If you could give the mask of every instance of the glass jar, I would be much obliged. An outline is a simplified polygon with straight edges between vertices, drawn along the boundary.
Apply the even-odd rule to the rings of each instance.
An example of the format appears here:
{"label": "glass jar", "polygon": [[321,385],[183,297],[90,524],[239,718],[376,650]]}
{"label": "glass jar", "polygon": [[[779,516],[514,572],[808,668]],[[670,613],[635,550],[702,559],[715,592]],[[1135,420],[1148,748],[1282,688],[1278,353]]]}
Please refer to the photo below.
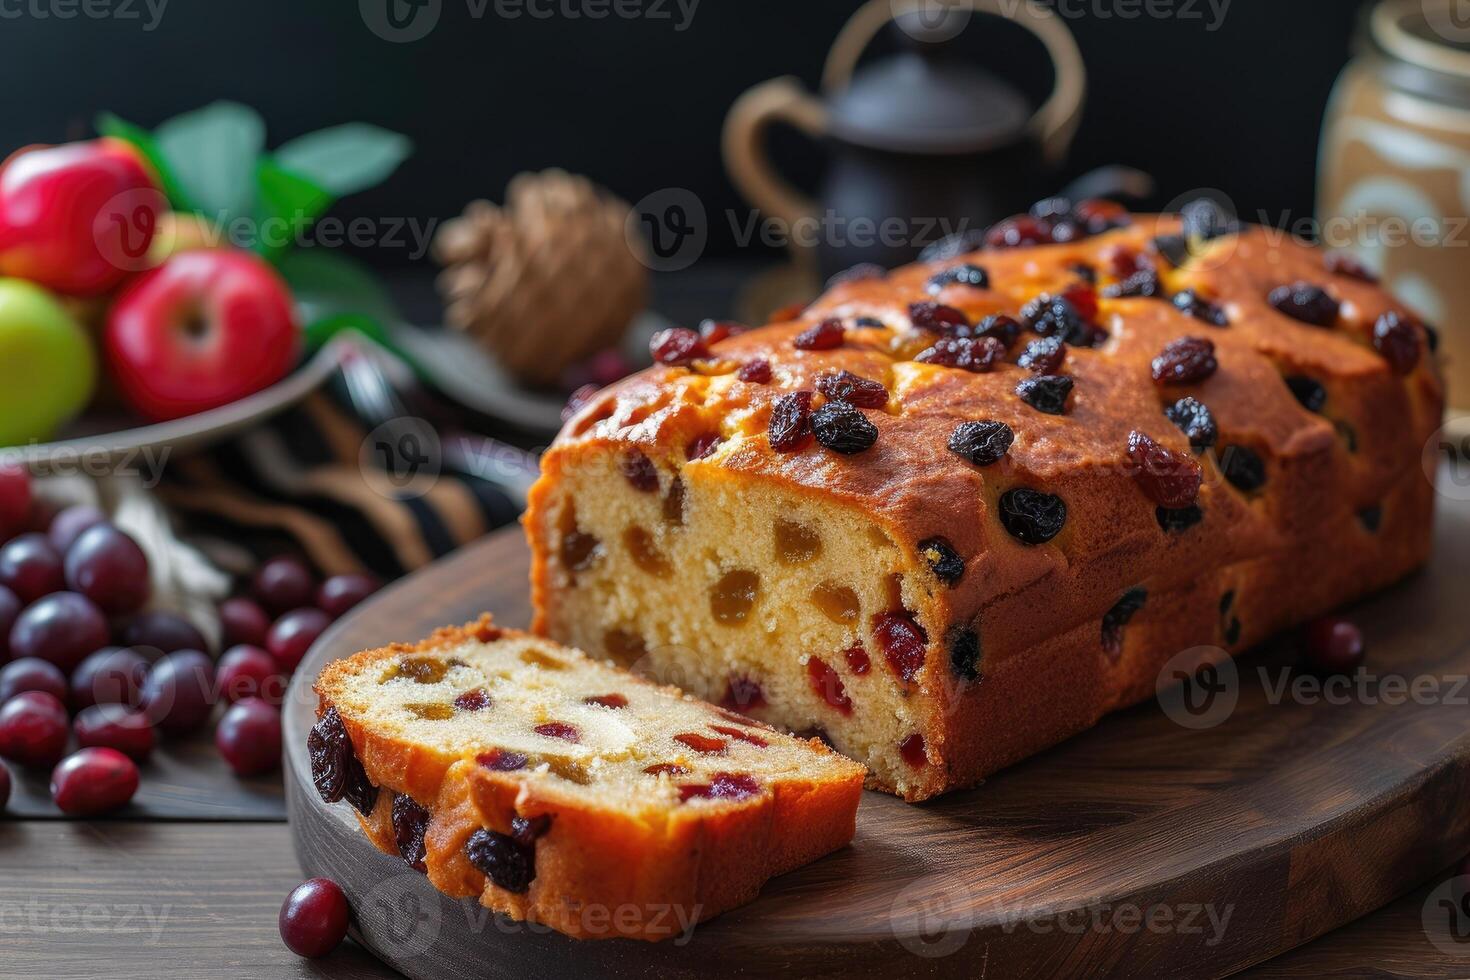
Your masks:
{"label": "glass jar", "polygon": [[1338,78],[1327,108],[1319,156],[1317,209],[1324,246],[1354,252],[1398,299],[1440,329],[1451,404],[1470,409],[1470,3],[1465,0],[1383,0],[1367,11],[1354,57]]}

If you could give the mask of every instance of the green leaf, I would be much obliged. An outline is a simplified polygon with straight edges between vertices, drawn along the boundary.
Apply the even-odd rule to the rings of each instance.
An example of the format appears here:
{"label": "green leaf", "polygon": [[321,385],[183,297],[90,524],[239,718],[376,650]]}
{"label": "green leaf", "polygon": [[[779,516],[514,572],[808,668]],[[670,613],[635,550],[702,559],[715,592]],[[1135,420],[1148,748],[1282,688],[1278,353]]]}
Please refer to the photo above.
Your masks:
{"label": "green leaf", "polygon": [[349,123],[310,133],[277,147],[275,158],[280,165],[310,179],[340,197],[368,188],[386,179],[411,152],[413,144],[404,136],[366,123]]}
{"label": "green leaf", "polygon": [[296,303],[299,322],[308,324],[341,314],[358,314],[388,325],[402,322],[402,315],[376,278],[358,262],[342,254],[319,247],[293,249],[279,257],[276,266],[291,287]]}
{"label": "green leaf", "polygon": [[265,128],[261,117],[252,109],[238,103],[221,101],[173,118],[160,125],[155,133],[158,148],[176,176],[184,192],[207,217],[225,227],[235,216],[250,213],[254,201],[256,160],[264,145]]}
{"label": "green leaf", "polygon": [[335,196],[312,181],[282,168],[268,155],[262,155],[256,163],[256,216],[259,233],[254,244],[255,251],[270,260],[293,246],[299,237],[335,200]]}
{"label": "green leaf", "polygon": [[181,211],[194,211],[195,206],[184,191],[172,169],[159,147],[154,136],[145,129],[108,112],[102,112],[96,119],[94,125],[100,135],[125,141],[135,147],[143,156],[154,170],[164,193],[173,209]]}

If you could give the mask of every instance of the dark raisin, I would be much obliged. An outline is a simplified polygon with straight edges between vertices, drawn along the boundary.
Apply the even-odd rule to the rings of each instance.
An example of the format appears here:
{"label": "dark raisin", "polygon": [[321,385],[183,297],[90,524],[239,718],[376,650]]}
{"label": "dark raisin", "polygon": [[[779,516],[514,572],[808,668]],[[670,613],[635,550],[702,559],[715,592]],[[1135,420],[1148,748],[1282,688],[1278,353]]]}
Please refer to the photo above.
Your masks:
{"label": "dark raisin", "polygon": [[1129,470],[1147,497],[1158,506],[1167,509],[1179,509],[1195,503],[1202,480],[1202,467],[1192,457],[1167,449],[1142,432],[1135,430],[1129,433],[1127,444],[1127,455]]}
{"label": "dark raisin", "polygon": [[1112,298],[1157,297],[1163,294],[1163,286],[1156,271],[1152,269],[1142,269],[1132,273],[1123,280],[1105,287],[1102,292],[1105,297]]}
{"label": "dark raisin", "polygon": [[918,261],[924,263],[942,261],[980,250],[985,244],[986,229],[970,228],[944,237],[925,246],[918,256]]}
{"label": "dark raisin", "polygon": [[1064,297],[1043,294],[1024,305],[1020,312],[1021,322],[1029,329],[1043,336],[1057,334],[1066,337],[1074,333],[1083,326],[1083,317],[1072,303]]}
{"label": "dark raisin", "polygon": [[862,412],[845,402],[828,402],[813,412],[810,422],[812,431],[818,443],[829,450],[846,455],[857,454],[871,447],[878,438],[878,429]]}
{"label": "dark raisin", "polygon": [[723,773],[716,773],[709,784],[680,786],[679,791],[681,802],[694,798],[734,800],[744,799],[759,792],[759,784],[753,776],[743,773],[737,774]]}
{"label": "dark raisin", "polygon": [[920,352],[914,359],[919,362],[961,369],[976,373],[987,373],[1005,354],[1005,344],[993,337],[964,338],[960,337],[945,337],[937,340],[934,345]]}
{"label": "dark raisin", "polygon": [[1336,322],[1339,314],[1339,303],[1320,287],[1303,281],[1298,281],[1289,285],[1278,286],[1267,295],[1268,302],[1281,313],[1299,321],[1320,327],[1330,327]]}
{"label": "dark raisin", "polygon": [[733,321],[719,321],[711,319],[706,319],[700,323],[699,333],[702,339],[706,344],[713,344],[732,336],[736,336],[745,332],[750,329],[747,325]]}
{"label": "dark raisin", "polygon": [[982,420],[962,423],[953,430],[948,441],[948,449],[976,466],[990,466],[1005,456],[1014,441],[1014,432],[1006,423],[993,420]]}
{"label": "dark raisin", "polygon": [[622,454],[619,460],[619,468],[623,475],[635,489],[645,492],[657,492],[660,486],[657,469],[650,459],[639,450],[630,450]]}
{"label": "dark raisin", "polygon": [[1063,364],[1066,354],[1066,346],[1061,337],[1057,336],[1041,337],[1030,343],[1016,361],[1019,366],[1038,374],[1054,374]]}
{"label": "dark raisin", "polygon": [[674,366],[685,366],[696,359],[709,357],[709,351],[699,334],[686,328],[675,327],[659,331],[650,338],[650,353],[656,363]]}
{"label": "dark raisin", "polygon": [[1355,257],[1345,252],[1329,252],[1324,257],[1324,267],[1331,273],[1348,277],[1369,283],[1378,283],[1378,277]]}
{"label": "dark raisin", "polygon": [[909,304],[908,310],[911,323],[915,329],[941,333],[957,333],[968,330],[971,325],[964,313],[950,306],[931,301],[922,301]]}
{"label": "dark raisin", "polygon": [[982,289],[989,288],[989,278],[985,269],[975,264],[961,264],[946,269],[930,278],[926,285],[926,291],[935,296],[949,285],[962,285]]}
{"label": "dark raisin", "polygon": [[974,630],[962,627],[955,627],[948,630],[947,639],[951,668],[957,676],[970,681],[978,680],[982,674],[980,669],[982,652],[978,634]]}
{"label": "dark raisin", "polygon": [[1260,488],[1266,481],[1265,463],[1255,451],[1241,445],[1227,445],[1220,458],[1220,467],[1227,480],[1238,489],[1249,492]]}
{"label": "dark raisin", "polygon": [[854,326],[873,329],[886,329],[886,324],[881,319],[871,316],[859,316],[854,319]]}
{"label": "dark raisin", "polygon": [[1196,504],[1181,508],[1173,509],[1162,507],[1157,507],[1155,512],[1157,521],[1162,530],[1166,532],[1182,532],[1198,524],[1203,518],[1203,512]]}
{"label": "dark raisin", "polygon": [[1186,289],[1176,294],[1171,298],[1172,304],[1180,311],[1200,321],[1216,327],[1225,327],[1229,325],[1228,318],[1222,308],[1205,300],[1194,291]]}
{"label": "dark raisin", "polygon": [[873,617],[874,636],[893,672],[905,682],[911,682],[923,667],[928,638],[926,633],[907,611],[881,613]]}
{"label": "dark raisin", "polygon": [[1188,384],[1201,381],[1213,375],[1218,366],[1214,351],[1214,344],[1207,339],[1185,336],[1170,342],[1153,360],[1151,366],[1153,380],[1165,384]]}
{"label": "dark raisin", "polygon": [[805,448],[811,437],[811,403],[815,394],[808,390],[801,390],[781,396],[776,402],[769,421],[768,432],[771,448],[778,452],[793,452]]}
{"label": "dark raisin", "polygon": [[1421,356],[1419,335],[1412,321],[1394,311],[1388,311],[1378,318],[1373,327],[1372,336],[1372,345],[1396,373],[1403,375],[1413,372]]}
{"label": "dark raisin", "polygon": [[965,570],[964,561],[945,538],[936,536],[920,542],[918,546],[919,552],[939,579],[947,584],[952,586],[959,581]]}
{"label": "dark raisin", "polygon": [[1017,385],[1015,392],[1021,399],[1033,408],[1047,414],[1061,415],[1065,413],[1067,399],[1073,387],[1073,378],[1061,375],[1043,375],[1024,379]]}
{"label": "dark raisin", "polygon": [[498,887],[514,893],[525,893],[535,876],[535,858],[533,846],[523,845],[510,836],[479,828],[472,834],[465,846],[465,853],[471,865],[484,874]]}
{"label": "dark raisin", "polygon": [[1083,262],[1072,263],[1067,269],[1088,284],[1095,284],[1097,280],[1097,269],[1090,264]]}
{"label": "dark raisin", "polygon": [[1239,641],[1242,629],[1241,621],[1238,618],[1232,617],[1228,625],[1224,635],[1227,644],[1234,645]]}
{"label": "dark raisin", "polygon": [[481,711],[491,706],[492,700],[486,691],[482,688],[476,688],[461,693],[453,700],[454,707],[463,711]]}
{"label": "dark raisin", "polygon": [[882,408],[887,404],[889,397],[888,390],[879,382],[843,370],[835,374],[823,374],[816,379],[815,388],[829,400],[845,402],[852,406],[868,408]]}
{"label": "dark raisin", "polygon": [[853,708],[851,698],[846,694],[844,686],[836,671],[819,658],[812,656],[807,663],[807,670],[809,682],[814,692],[829,706],[844,715],[851,715]]}
{"label": "dark raisin", "polygon": [[1150,244],[1152,250],[1169,262],[1172,266],[1181,267],[1190,257],[1190,248],[1189,243],[1185,236],[1180,234],[1170,234],[1155,237]]}
{"label": "dark raisin", "polygon": [[1207,198],[1200,198],[1186,204],[1180,209],[1185,237],[1192,241],[1207,242],[1228,234],[1237,233],[1240,229],[1239,224],[1221,204]]}
{"label": "dark raisin", "polygon": [[1010,248],[1052,243],[1054,240],[1052,228],[1048,223],[1028,215],[1023,215],[1007,219],[991,227],[984,237],[985,245],[990,248]]}
{"label": "dark raisin", "polygon": [[492,771],[503,772],[517,771],[526,767],[529,761],[528,756],[522,753],[495,748],[477,755],[476,762],[480,765]]}
{"label": "dark raisin", "polygon": [[887,278],[887,270],[883,267],[874,263],[860,263],[833,274],[827,281],[825,287],[829,289],[842,283]]}
{"label": "dark raisin", "polygon": [[827,318],[810,328],[798,334],[793,341],[794,347],[804,350],[826,350],[836,348],[842,344],[846,329],[838,318]]}
{"label": "dark raisin", "polygon": [[1014,537],[1026,544],[1037,545],[1051,540],[1062,530],[1066,522],[1067,510],[1065,503],[1060,497],[1028,488],[1016,488],[1003,493],[999,502],[999,517],[1006,530]]}
{"label": "dark raisin", "polygon": [[1122,628],[1144,605],[1147,598],[1147,591],[1139,586],[1127,591],[1103,617],[1101,629],[1101,640],[1104,651],[1115,660],[1121,652],[1122,640]]}
{"label": "dark raisin", "polygon": [[995,314],[984,317],[974,329],[973,336],[979,338],[993,338],[999,341],[1008,349],[1014,345],[1022,331],[1022,325],[1014,318],[1004,314]]}
{"label": "dark raisin", "polygon": [[1357,515],[1359,520],[1365,529],[1372,533],[1378,532],[1381,526],[1382,518],[1382,506],[1375,505],[1359,510]]}
{"label": "dark raisin", "polygon": [[529,818],[517,815],[511,818],[511,836],[516,842],[528,847],[549,830],[553,817],[549,814],[543,814]]}
{"label": "dark raisin", "polygon": [[1218,437],[1218,428],[1211,412],[1204,404],[1191,396],[1184,396],[1165,409],[1166,416],[1189,438],[1192,448],[1197,451],[1204,451],[1214,446]]}
{"label": "dark raisin", "polygon": [[420,872],[426,872],[425,860],[426,852],[424,837],[430,818],[429,812],[406,794],[399,794],[394,797],[391,812],[392,825],[400,855],[409,866]]}
{"label": "dark raisin", "polygon": [[[702,459],[710,455],[722,440],[719,433],[707,432],[697,436],[686,445],[685,454],[687,460],[692,461]],[[674,482],[678,482],[677,476]]]}
{"label": "dark raisin", "polygon": [[1299,375],[1285,377],[1285,382],[1291,392],[1301,405],[1309,411],[1315,413],[1320,412],[1327,398],[1326,388],[1314,378]]}
{"label": "dark raisin", "polygon": [[335,803],[345,799],[365,816],[371,813],[376,803],[379,789],[370,782],[357,756],[336,708],[332,706],[309,732],[307,742],[314,784],[324,802]]}
{"label": "dark raisin", "polygon": [[763,358],[753,358],[741,366],[736,375],[738,379],[743,382],[759,384],[769,383],[772,377],[772,369],[769,361]]}

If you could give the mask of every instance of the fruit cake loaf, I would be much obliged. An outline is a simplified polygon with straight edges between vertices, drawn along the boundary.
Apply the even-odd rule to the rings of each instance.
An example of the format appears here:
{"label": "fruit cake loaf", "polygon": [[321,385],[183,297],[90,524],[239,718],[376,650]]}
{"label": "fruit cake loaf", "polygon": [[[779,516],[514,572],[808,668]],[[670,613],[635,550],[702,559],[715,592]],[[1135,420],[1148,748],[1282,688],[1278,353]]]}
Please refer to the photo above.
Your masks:
{"label": "fruit cake loaf", "polygon": [[656,365],[584,400],[546,455],[524,519],[533,551],[534,629],[566,643],[633,662],[689,691],[793,731],[815,732],[870,769],[872,784],[913,800],[965,786],[1152,694],[1161,667],[1180,650],[1206,644],[1234,653],[1281,629],[1390,583],[1424,561],[1429,547],[1433,490],[1421,467],[1421,449],[1440,424],[1443,398],[1431,330],[1394,303],[1361,266],[1268,229],[1221,222],[1206,205],[1177,216],[1133,216],[1106,201],[1052,203],[991,229],[978,249],[898,269],[856,268],[793,318],[751,331],[716,323],[654,337]]}
{"label": "fruit cake loaf", "polygon": [[401,857],[451,897],[478,897],[485,906],[519,920],[533,920],[579,938],[622,936],[650,940],[673,938],[703,919],[753,899],[765,881],[845,845],[853,835],[864,770],[816,741],[796,739],[535,636],[496,628],[487,617],[474,625],[441,630],[423,643],[367,651],[329,665],[318,678],[319,718],[307,739],[314,780],[324,801],[352,803],[367,834],[380,849]]}

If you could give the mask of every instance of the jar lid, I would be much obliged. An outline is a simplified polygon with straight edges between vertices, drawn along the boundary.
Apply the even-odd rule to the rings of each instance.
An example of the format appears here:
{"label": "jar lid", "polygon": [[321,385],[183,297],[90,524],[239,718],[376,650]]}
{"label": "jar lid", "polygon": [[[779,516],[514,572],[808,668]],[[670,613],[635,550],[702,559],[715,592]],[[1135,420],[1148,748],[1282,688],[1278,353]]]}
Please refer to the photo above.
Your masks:
{"label": "jar lid", "polygon": [[1380,53],[1414,71],[1414,75],[1401,78],[1401,82],[1429,97],[1460,105],[1470,103],[1470,17],[1464,14],[1464,0],[1383,0],[1372,9],[1367,26],[1372,43]]}

